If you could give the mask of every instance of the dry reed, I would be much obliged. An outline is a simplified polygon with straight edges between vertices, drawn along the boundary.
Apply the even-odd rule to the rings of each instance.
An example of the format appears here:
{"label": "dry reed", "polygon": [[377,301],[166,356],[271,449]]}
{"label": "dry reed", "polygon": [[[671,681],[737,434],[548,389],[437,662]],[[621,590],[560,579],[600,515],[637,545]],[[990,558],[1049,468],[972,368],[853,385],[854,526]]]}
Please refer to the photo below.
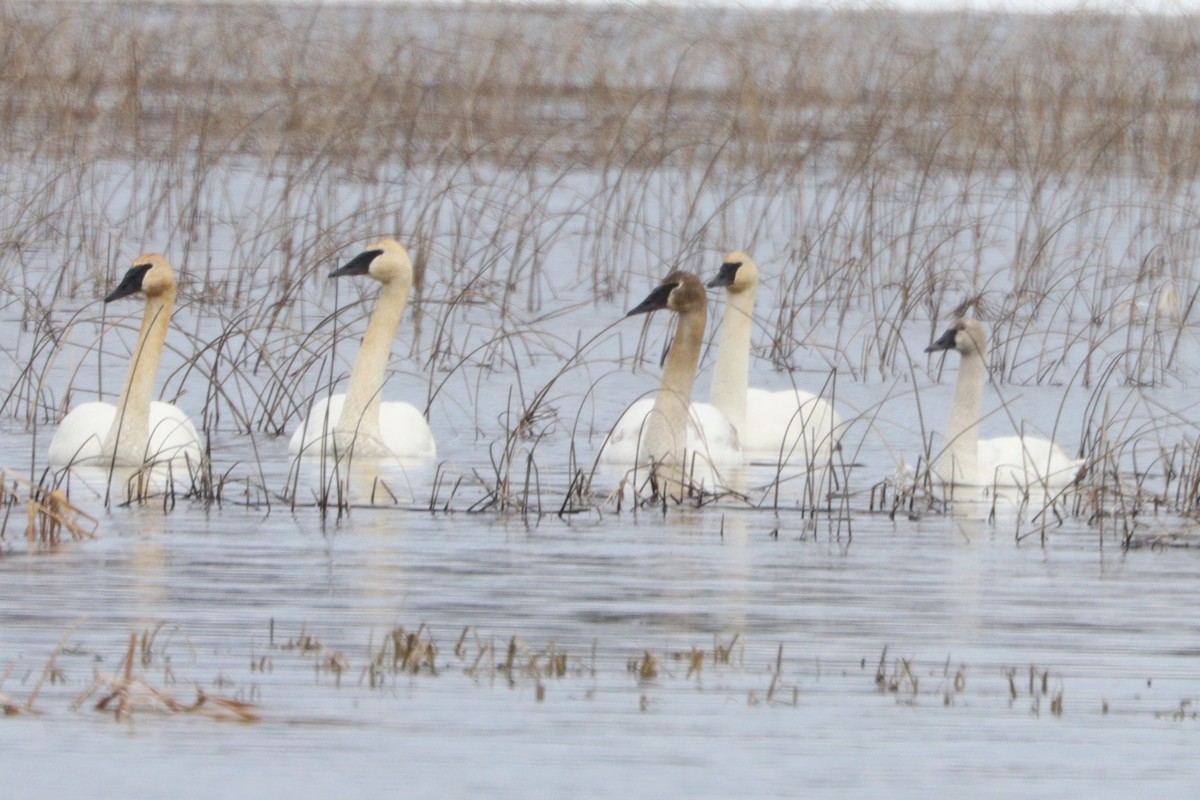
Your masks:
{"label": "dry reed", "polygon": [[[418,260],[410,342],[397,348],[398,375],[455,437],[488,443],[488,458],[462,472],[443,464],[433,489],[412,508],[571,516],[599,509],[587,456],[609,425],[604,372],[630,363],[622,333],[563,333],[584,311],[622,303],[643,280],[733,246],[751,248],[773,272],[760,298],[759,361],[841,402],[847,383],[923,381],[909,338],[969,309],[993,328],[993,378],[1007,399],[1023,385],[1059,385],[1100,398],[1185,381],[1196,344],[1194,253],[1200,250],[1200,123],[1192,112],[1200,19],[1079,13],[1041,16],[504,5],[342,7],[124,3],[48,4],[6,1],[0,9],[0,148],[11,167],[0,174],[0,276],[6,319],[18,326],[12,383],[0,406],[39,440],[77,399],[113,391],[115,346],[98,335],[109,322],[93,305],[116,257],[150,240],[185,265],[163,396],[192,403],[206,438],[283,435],[343,377],[364,310],[318,278],[348,244],[384,232],[405,236]],[[1178,411],[1174,432],[1149,419],[1149,402],[1112,400],[1130,415],[1090,413],[1080,432],[1090,473],[1067,514],[1116,522],[1123,545],[1139,540],[1137,520],[1154,509],[1200,514],[1196,424]],[[855,457],[909,394],[891,389],[848,423],[842,453],[801,486],[783,471],[745,498],[750,506],[821,516],[840,537],[883,477],[860,470]],[[256,442],[250,463],[205,465],[164,501],[304,505],[350,513],[346,471],[329,464],[314,487],[278,483]],[[886,510],[918,514],[942,508],[920,477],[889,482]],[[907,456],[929,465],[933,438],[923,418],[913,435],[927,450]],[[404,491],[386,486],[371,496],[404,505]],[[550,381],[530,377],[539,363],[562,365]]]}

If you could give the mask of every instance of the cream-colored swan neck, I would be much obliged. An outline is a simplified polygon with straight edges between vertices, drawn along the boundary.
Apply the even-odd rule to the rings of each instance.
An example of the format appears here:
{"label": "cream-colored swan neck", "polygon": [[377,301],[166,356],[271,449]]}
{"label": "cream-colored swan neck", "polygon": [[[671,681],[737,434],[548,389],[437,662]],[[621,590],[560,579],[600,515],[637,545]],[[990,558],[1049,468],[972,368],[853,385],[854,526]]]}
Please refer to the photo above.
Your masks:
{"label": "cream-colored swan neck", "polygon": [[750,351],[756,288],[751,288],[743,291],[726,293],[727,304],[723,317],[717,360],[710,390],[710,400],[724,415],[741,435],[746,431],[747,388],[749,384]]}
{"label": "cream-colored swan neck", "polygon": [[702,304],[696,308],[679,314],[677,330],[665,363],[660,389],[646,427],[643,453],[657,461],[676,464],[682,464],[687,441],[690,403],[702,348],[707,312]]}
{"label": "cream-colored swan neck", "polygon": [[977,481],[979,427],[981,418],[983,393],[986,380],[986,368],[987,352],[979,342],[977,348],[961,354],[959,369],[949,418],[945,432],[944,449],[938,460],[938,471],[944,480],[952,482],[959,481],[973,482]]}
{"label": "cream-colored swan neck", "polygon": [[380,403],[392,346],[406,307],[410,287],[402,280],[382,284],[375,308],[372,314],[359,351],[352,369],[343,409],[337,427],[339,433],[356,437],[370,437],[379,435]]}
{"label": "cream-colored swan neck", "polygon": [[170,288],[151,296],[147,296],[143,318],[113,423],[107,434],[102,450],[105,456],[117,455],[118,462],[137,464],[146,459],[149,442],[149,418],[155,383],[176,297],[176,289]]}

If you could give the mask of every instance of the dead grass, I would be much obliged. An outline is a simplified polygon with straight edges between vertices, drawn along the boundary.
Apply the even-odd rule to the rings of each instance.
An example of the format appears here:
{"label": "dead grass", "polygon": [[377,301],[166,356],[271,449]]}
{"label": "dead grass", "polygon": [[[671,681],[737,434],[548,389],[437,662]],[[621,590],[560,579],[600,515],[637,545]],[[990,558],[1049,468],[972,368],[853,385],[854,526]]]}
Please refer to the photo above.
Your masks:
{"label": "dead grass", "polygon": [[[181,264],[181,292],[161,395],[192,405],[205,439],[242,434],[255,442],[245,463],[203,463],[186,487],[139,501],[311,505],[340,518],[353,507],[346,468],[326,464],[315,487],[277,483],[262,452],[345,377],[370,288],[330,286],[321,277],[349,245],[386,232],[403,237],[418,260],[414,302],[393,362],[410,395],[444,429],[488,451],[466,471],[444,463],[428,496],[408,498],[403,486],[377,485],[371,501],[429,510],[572,517],[606,511],[592,485],[591,454],[612,421],[602,410],[608,372],[652,361],[656,340],[629,344],[587,313],[621,304],[644,280],[681,266],[705,273],[714,252],[748,247],[771,274],[760,290],[756,367],[780,369],[841,405],[847,384],[878,382],[886,399],[848,415],[842,454],[802,480],[787,474],[722,500],[768,510],[796,506],[841,537],[885,475],[863,473],[856,457],[910,395],[896,388],[932,379],[911,339],[968,308],[991,326],[996,387],[1049,384],[1096,395],[1186,383],[1196,342],[1194,254],[1200,251],[1200,123],[1194,113],[1197,19],[1072,14],[1035,16],[603,7],[56,4],[8,2],[0,10],[0,151],[8,158],[0,223],[0,280],[7,317],[20,329],[0,412],[28,427],[37,442],[74,402],[111,392],[129,323],[114,324],[95,303],[121,255],[153,245]],[[1200,436],[1185,412],[1172,422],[1175,432],[1118,413],[1086,422],[1081,451],[1096,466],[1070,515],[1118,522],[1122,542],[1151,509],[1193,514],[1199,490],[1184,489]],[[889,487],[890,513],[941,510],[918,481]],[[1155,471],[1135,470],[1153,448]],[[931,448],[934,423],[915,432]]]}
{"label": "dead grass", "polygon": [[746,173],[802,168],[810,158],[830,154],[855,167],[904,159],[910,167],[1032,171],[1042,184],[1063,173],[1133,169],[1181,182],[1200,173],[1200,129],[1191,108],[1197,64],[1194,17],[1126,17],[1089,13],[1018,17],[960,14],[903,16],[888,12],[748,11],[662,7],[473,6],[469,11],[432,6],[342,7],[127,3],[106,6],[8,3],[3,10],[0,74],[4,76],[3,142],[43,154],[78,153],[81,143],[94,155],[191,151],[201,160],[241,153],[281,161],[317,155],[370,176],[393,157],[411,164],[483,157],[501,164],[570,160],[595,166],[650,163],[691,168],[711,163]]}
{"label": "dead grass", "polygon": [[3,520],[0,524],[0,540],[6,540],[8,525],[14,509],[24,506],[26,523],[24,531],[24,540],[31,547],[54,547],[61,544],[65,538],[74,541],[94,538],[98,523],[97,519],[71,503],[63,490],[50,488],[3,469],[0,473],[0,506],[3,510]]}

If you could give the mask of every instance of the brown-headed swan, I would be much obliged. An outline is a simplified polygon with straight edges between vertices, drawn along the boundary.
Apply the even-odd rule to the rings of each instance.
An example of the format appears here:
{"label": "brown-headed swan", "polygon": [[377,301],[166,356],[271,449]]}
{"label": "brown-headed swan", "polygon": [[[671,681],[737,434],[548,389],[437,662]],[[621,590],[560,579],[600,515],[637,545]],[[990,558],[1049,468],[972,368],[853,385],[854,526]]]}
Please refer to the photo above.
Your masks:
{"label": "brown-headed swan", "polygon": [[934,460],[934,475],[940,483],[967,486],[1025,487],[1060,487],[1070,484],[1077,476],[1084,461],[1070,458],[1058,445],[1049,440],[1027,436],[1010,436],[980,440],[979,436],[988,347],[987,331],[979,321],[966,317],[958,320],[939,338],[926,349],[927,353],[954,350],[960,354],[960,364],[942,451]]}
{"label": "brown-headed swan", "polygon": [[171,264],[161,254],[145,254],[136,259],[117,287],[103,299],[107,303],[141,292],[145,298],[144,314],[118,405],[98,401],[82,403],[71,410],[59,426],[50,444],[49,459],[52,466],[111,466],[134,467],[171,462],[176,465],[199,465],[202,450],[196,430],[187,415],[175,405],[151,399],[177,293],[176,282]]}
{"label": "brown-headed swan", "polygon": [[678,325],[665,362],[659,392],[652,398],[642,398],[629,407],[615,425],[603,449],[602,460],[614,464],[671,464],[687,470],[693,457],[711,466],[740,463],[742,459],[737,433],[728,420],[711,404],[690,402],[702,348],[707,316],[707,300],[703,283],[691,273],[676,271],[669,274],[647,298],[626,315],[633,316],[667,308],[678,315]]}
{"label": "brown-headed swan", "polygon": [[381,397],[392,345],[407,304],[414,277],[412,262],[406,249],[394,239],[383,238],[334,272],[329,277],[366,275],[381,283],[379,296],[350,375],[347,392],[318,400],[289,442],[291,455],[343,457],[352,453],[357,457],[407,459],[430,459],[436,457],[436,445],[427,421],[419,409],[406,402],[383,402]]}

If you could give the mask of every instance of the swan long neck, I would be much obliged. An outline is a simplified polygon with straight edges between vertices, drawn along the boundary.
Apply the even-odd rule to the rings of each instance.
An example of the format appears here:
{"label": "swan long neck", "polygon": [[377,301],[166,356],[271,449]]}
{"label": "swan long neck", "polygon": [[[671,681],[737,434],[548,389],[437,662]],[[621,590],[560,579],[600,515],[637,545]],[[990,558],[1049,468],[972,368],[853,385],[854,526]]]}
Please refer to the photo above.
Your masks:
{"label": "swan long neck", "polygon": [[710,402],[720,410],[741,435],[745,432],[751,338],[755,300],[755,288],[743,291],[727,293],[727,304],[723,317],[717,360],[710,391]]}
{"label": "swan long neck", "polygon": [[645,434],[645,454],[659,461],[678,464],[683,462],[687,439],[691,396],[699,363],[707,314],[704,306],[679,315],[677,331],[666,360],[660,390],[657,396]]}
{"label": "swan long neck", "polygon": [[113,423],[107,434],[102,450],[107,455],[117,454],[118,460],[127,463],[140,463],[146,458],[150,435],[149,420],[156,378],[169,327],[176,295],[175,289],[171,288],[146,299],[144,314]]}
{"label": "swan long neck", "polygon": [[383,285],[352,369],[343,409],[338,424],[338,430],[350,435],[365,436],[378,436],[381,399],[391,348],[407,304],[409,287],[401,281]]}
{"label": "swan long neck", "polygon": [[939,459],[939,471],[947,480],[972,482],[977,479],[979,427],[982,411],[982,399],[986,376],[986,352],[977,350],[962,354],[950,414],[945,433],[944,451]]}

